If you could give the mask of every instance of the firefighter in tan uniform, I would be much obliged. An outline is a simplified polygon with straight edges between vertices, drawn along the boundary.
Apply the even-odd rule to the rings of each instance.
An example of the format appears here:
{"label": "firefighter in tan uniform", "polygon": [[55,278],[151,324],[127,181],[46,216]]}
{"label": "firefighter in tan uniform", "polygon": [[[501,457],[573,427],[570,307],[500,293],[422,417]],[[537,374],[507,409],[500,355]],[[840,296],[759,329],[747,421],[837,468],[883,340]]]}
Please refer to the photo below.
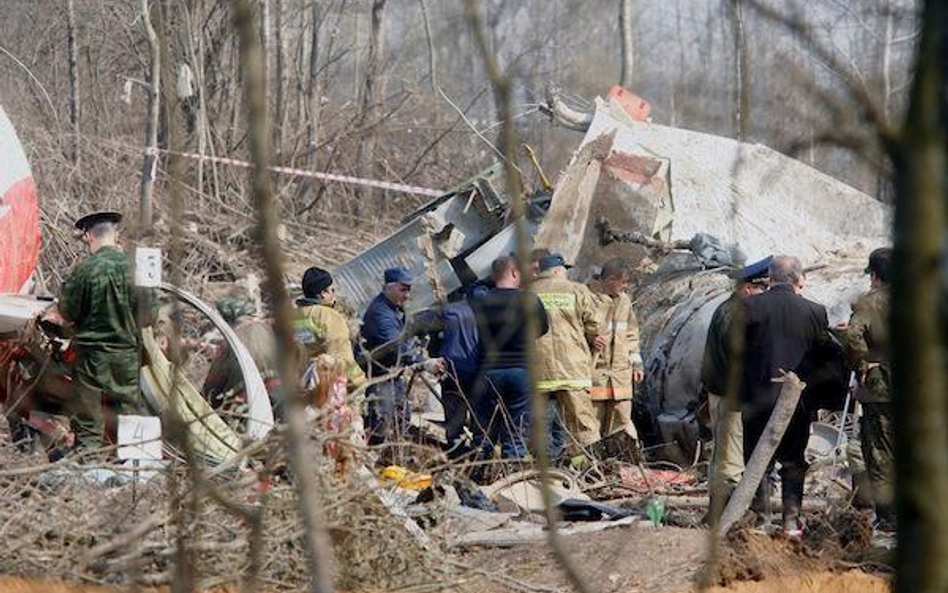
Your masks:
{"label": "firefighter in tan uniform", "polygon": [[566,450],[571,453],[599,440],[599,422],[589,394],[592,383],[592,353],[603,349],[606,340],[601,334],[593,295],[585,285],[571,281],[566,276],[567,265],[560,254],[552,254],[539,260],[538,276],[532,285],[532,291],[536,293],[546,310],[549,318],[549,331],[537,340],[537,389],[555,399],[560,416],[571,438]]}
{"label": "firefighter in tan uniform", "polygon": [[590,394],[599,425],[601,438],[623,430],[632,437],[637,439],[637,432],[632,421],[632,403],[634,384],[644,379],[643,367],[639,349],[639,329],[631,301],[627,293],[632,277],[630,265],[620,257],[607,261],[603,266],[599,279],[590,285],[605,338],[605,347],[601,354],[592,356],[595,363]]}
{"label": "firefighter in tan uniform", "polygon": [[335,285],[329,272],[317,267],[310,267],[304,274],[302,282],[304,296],[295,302],[298,308],[294,326],[296,339],[303,347],[306,356],[311,360],[324,353],[332,355],[345,363],[347,370],[348,387],[350,391],[366,383],[366,376],[355,360],[348,323],[344,315],[335,308],[336,302]]}

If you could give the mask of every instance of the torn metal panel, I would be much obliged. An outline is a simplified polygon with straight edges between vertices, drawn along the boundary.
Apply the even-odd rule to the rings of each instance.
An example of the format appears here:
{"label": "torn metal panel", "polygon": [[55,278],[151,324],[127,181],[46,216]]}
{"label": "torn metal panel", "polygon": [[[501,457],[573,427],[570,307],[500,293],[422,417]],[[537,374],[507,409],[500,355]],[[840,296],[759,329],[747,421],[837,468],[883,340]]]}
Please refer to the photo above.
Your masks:
{"label": "torn metal panel", "polygon": [[0,296],[0,338],[4,338],[6,334],[14,334],[24,329],[27,325],[38,317],[40,313],[52,306],[52,301],[48,299],[42,299],[28,295],[5,294]]}
{"label": "torn metal panel", "polygon": [[[597,141],[605,133],[616,134],[611,154],[606,160],[589,215],[606,218],[614,228],[641,234],[669,244],[682,244],[703,233],[716,237],[723,244],[736,245],[751,261],[779,253],[797,255],[810,269],[805,296],[827,306],[831,324],[848,318],[851,301],[868,287],[861,265],[871,248],[889,243],[889,208],[869,196],[805,164],[762,145],[745,144],[732,139],[633,120],[620,105],[600,100],[582,145]],[[700,366],[707,328],[715,308],[729,294],[731,283],[715,266],[688,253],[664,255],[630,244],[599,245],[590,223],[574,274],[584,280],[609,257],[623,256],[640,263],[643,273],[632,294],[641,326],[643,359],[646,365],[646,382],[637,393],[638,422],[644,436],[666,447],[661,456],[686,462],[693,460],[698,429],[691,409],[700,392]]]}
{"label": "torn metal panel", "polygon": [[536,246],[560,253],[569,262],[575,261],[581,250],[592,200],[598,183],[603,161],[611,154],[615,133],[606,131],[582,146],[559,180],[554,192],[550,209],[544,218],[534,240]]}
{"label": "torn metal panel", "polygon": [[502,187],[502,168],[493,167],[425,206],[405,219],[404,225],[393,234],[334,270],[334,276],[341,294],[360,313],[380,291],[384,269],[396,266],[406,267],[416,280],[408,306],[411,311],[421,310],[443,301],[448,295],[476,277],[465,265],[465,258],[480,249],[505,226],[509,208],[508,197],[495,188]]}
{"label": "torn metal panel", "polygon": [[[889,235],[889,213],[887,207],[869,196],[801,162],[760,144],[750,144],[724,137],[634,120],[617,104],[600,100],[582,146],[591,143],[605,133],[615,133],[614,151],[643,159],[660,159],[669,162],[668,190],[674,199],[674,213],[666,241],[686,240],[698,233],[709,233],[728,243],[737,243],[752,260],[774,253],[793,253],[807,264],[815,263],[826,253],[839,250],[864,249],[864,245],[879,245],[887,242]],[[617,227],[626,228],[632,221],[644,226],[657,227],[640,221],[609,220]]]}
{"label": "torn metal panel", "polygon": [[[465,257],[464,261],[468,269],[479,278],[490,278],[492,262],[499,256],[519,253],[516,228],[516,224],[510,224],[503,229],[478,248]],[[537,229],[537,224],[527,219],[524,223],[526,236],[531,236]]]}

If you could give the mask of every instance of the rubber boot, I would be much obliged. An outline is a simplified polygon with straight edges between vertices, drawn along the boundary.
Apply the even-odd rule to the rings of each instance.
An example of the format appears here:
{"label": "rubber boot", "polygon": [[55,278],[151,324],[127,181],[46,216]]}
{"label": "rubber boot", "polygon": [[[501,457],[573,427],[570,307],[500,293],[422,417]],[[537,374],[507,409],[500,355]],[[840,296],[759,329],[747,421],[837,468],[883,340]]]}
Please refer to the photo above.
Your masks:
{"label": "rubber boot", "polygon": [[800,537],[802,533],[802,524],[800,518],[804,491],[806,468],[791,466],[785,466],[781,471],[781,483],[783,526],[785,533],[794,537]]}
{"label": "rubber boot", "polygon": [[876,529],[883,532],[892,533],[895,531],[896,525],[896,514],[894,505],[881,503],[876,503],[875,507],[876,525]]}

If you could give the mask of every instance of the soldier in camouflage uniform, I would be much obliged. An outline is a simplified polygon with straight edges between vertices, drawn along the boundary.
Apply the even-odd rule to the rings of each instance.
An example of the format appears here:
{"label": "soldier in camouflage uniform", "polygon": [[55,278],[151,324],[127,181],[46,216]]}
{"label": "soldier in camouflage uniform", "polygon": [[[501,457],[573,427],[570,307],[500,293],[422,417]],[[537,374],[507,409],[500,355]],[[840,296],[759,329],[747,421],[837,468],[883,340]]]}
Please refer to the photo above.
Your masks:
{"label": "soldier in camouflage uniform", "polygon": [[117,212],[97,212],[81,218],[75,223],[91,252],[90,256],[77,265],[63,287],[59,308],[60,313],[75,326],[72,342],[77,355],[74,376],[75,396],[70,406],[72,428],[75,433],[77,449],[94,449],[102,446],[104,429],[103,400],[114,414],[134,414],[142,411],[144,403],[139,388],[140,359],[139,355],[140,335],[136,319],[139,297],[130,280],[127,258],[117,244],[117,226],[122,217]]}
{"label": "soldier in camouflage uniform", "polygon": [[[270,321],[255,316],[255,306],[248,301],[236,298],[225,298],[217,302],[218,311],[245,347],[260,373],[269,396],[275,417],[279,421],[285,421],[285,402],[279,379],[276,355],[276,338]],[[220,346],[205,378],[202,393],[215,409],[246,403],[247,399],[243,375],[236,354],[224,341]]]}
{"label": "soldier in camouflage uniform", "polygon": [[888,325],[891,248],[880,248],[871,253],[866,271],[870,276],[871,290],[855,303],[852,316],[844,334],[844,346],[848,361],[859,378],[858,398],[862,405],[863,415],[860,434],[863,454],[871,485],[879,528],[890,531],[894,526],[893,489],[894,454],[893,415],[890,388],[890,370]]}

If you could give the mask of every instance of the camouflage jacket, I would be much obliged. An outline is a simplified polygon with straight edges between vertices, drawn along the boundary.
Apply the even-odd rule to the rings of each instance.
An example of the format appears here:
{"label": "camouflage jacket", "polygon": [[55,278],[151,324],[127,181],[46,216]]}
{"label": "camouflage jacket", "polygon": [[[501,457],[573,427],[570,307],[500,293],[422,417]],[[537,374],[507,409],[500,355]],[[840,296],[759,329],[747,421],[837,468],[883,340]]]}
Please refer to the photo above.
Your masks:
{"label": "camouflage jacket", "polygon": [[[244,315],[233,328],[236,335],[246,348],[261,374],[268,392],[272,395],[279,386],[276,353],[276,339],[270,323]],[[242,373],[236,356],[226,343],[222,343],[209,369],[201,392],[214,404],[219,405],[223,396],[243,393],[245,389]]]}
{"label": "camouflage jacket", "polygon": [[851,367],[862,379],[859,391],[859,400],[869,403],[890,401],[890,373],[888,323],[889,301],[889,292],[887,288],[876,288],[861,297],[854,305],[849,325],[843,336],[843,343],[846,356]]}
{"label": "camouflage jacket", "polygon": [[126,256],[118,247],[104,246],[76,266],[63,288],[59,308],[61,314],[75,325],[74,343],[82,350],[122,351],[138,348],[140,335],[136,317],[140,301],[145,304],[150,317],[153,302],[150,291],[142,292],[132,285]]}

